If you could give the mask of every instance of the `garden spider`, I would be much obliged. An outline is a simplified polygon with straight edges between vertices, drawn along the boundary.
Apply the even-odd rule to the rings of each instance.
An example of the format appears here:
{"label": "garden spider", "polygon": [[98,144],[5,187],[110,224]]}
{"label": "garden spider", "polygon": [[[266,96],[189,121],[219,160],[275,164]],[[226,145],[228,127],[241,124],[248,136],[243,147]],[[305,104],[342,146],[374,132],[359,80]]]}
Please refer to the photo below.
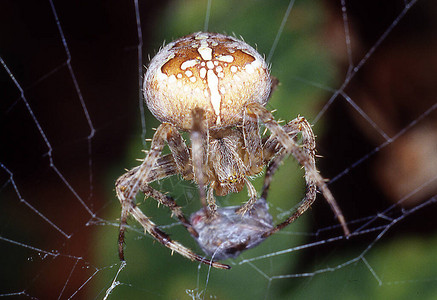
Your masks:
{"label": "garden spider", "polygon": [[[315,200],[318,187],[330,205],[347,236],[349,232],[343,216],[324,180],[315,167],[315,140],[310,124],[301,116],[280,127],[265,106],[276,84],[270,76],[267,64],[257,51],[244,42],[232,37],[214,33],[199,32],[181,38],[163,47],[151,61],[144,80],[144,95],[148,108],[161,123],[154,134],[149,152],[141,165],[127,172],[116,181],[116,193],[122,207],[119,237],[119,257],[124,260],[123,245],[127,219],[130,214],[141,224],[144,230],[165,246],[190,259],[224,269],[230,269],[228,265],[213,261],[196,254],[164,233],[139,209],[134,200],[139,191],[168,207],[200,245],[205,252],[220,259],[234,256],[243,250],[253,247],[264,239],[291,223],[309,208]],[[267,166],[261,198],[265,201],[272,177],[281,162],[291,153],[304,168],[307,187],[305,199],[293,215],[275,227],[268,223],[262,230],[246,232],[246,239],[229,244],[223,239],[214,239],[215,250],[209,250],[208,241],[200,237],[195,227],[200,224],[203,232],[214,238],[217,232],[211,232],[211,228],[221,229],[219,224],[230,225],[223,218],[232,218],[234,226],[242,229],[251,217],[256,217],[260,212],[254,206],[264,205],[257,203],[257,193],[249,179],[258,174]],[[198,186],[203,210],[193,215],[191,222],[187,220],[180,208],[172,198],[152,188],[149,184],[154,181],[177,174],[181,175],[184,180],[193,180]],[[227,208],[217,208],[214,195],[223,196],[233,192],[239,192],[247,185],[249,201],[232,211]],[[259,121],[269,130],[271,135],[263,139],[260,134]],[[186,144],[179,131],[190,132],[191,148]],[[160,155],[166,143],[172,154]]]}

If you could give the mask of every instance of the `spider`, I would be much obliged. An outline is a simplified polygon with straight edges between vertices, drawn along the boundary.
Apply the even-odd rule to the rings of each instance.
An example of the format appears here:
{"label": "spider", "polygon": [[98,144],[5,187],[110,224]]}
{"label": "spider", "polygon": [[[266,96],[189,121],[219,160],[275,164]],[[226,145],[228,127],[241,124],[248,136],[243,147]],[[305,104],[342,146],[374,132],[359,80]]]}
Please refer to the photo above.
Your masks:
{"label": "spider", "polygon": [[[265,106],[278,82],[270,76],[266,62],[258,52],[246,43],[233,37],[215,33],[198,32],[178,39],[163,47],[151,61],[144,78],[144,97],[149,110],[161,122],[152,139],[150,149],[141,165],[127,172],[116,181],[116,193],[122,207],[118,242],[120,259],[124,260],[123,244],[127,218],[132,215],[149,234],[165,246],[190,259],[223,269],[230,269],[228,265],[202,257],[171,238],[157,227],[137,206],[134,199],[139,191],[168,207],[186,229],[198,242],[203,250],[210,255],[214,252],[219,259],[235,256],[243,250],[253,247],[264,239],[293,222],[314,203],[318,187],[329,203],[347,236],[349,232],[344,218],[325,182],[315,166],[315,139],[310,124],[301,116],[283,126],[279,125]],[[250,225],[257,230],[244,230],[250,218],[259,219],[260,210],[255,208],[266,199],[272,177],[282,161],[290,153],[305,168],[306,196],[298,208],[288,219],[274,227],[266,216],[263,225]],[[173,198],[151,187],[150,183],[178,173],[186,181],[193,181],[198,185],[200,200],[204,208],[192,216],[190,223]],[[239,192],[247,186],[249,200],[238,208],[217,208],[214,194],[220,196]],[[233,219],[232,225],[245,231],[245,238],[230,242],[216,231],[222,226],[231,226],[229,221],[221,221],[224,217]],[[257,203],[257,191],[249,180],[262,172],[267,165],[260,203]],[[270,135],[263,138],[260,132],[260,122],[270,131]],[[188,132],[192,144],[187,146],[180,132]],[[214,249],[210,249],[205,234],[215,239]],[[172,153],[163,156],[162,151],[166,143]],[[198,230],[202,230],[203,235],[199,236]],[[221,249],[217,256],[217,248]]]}

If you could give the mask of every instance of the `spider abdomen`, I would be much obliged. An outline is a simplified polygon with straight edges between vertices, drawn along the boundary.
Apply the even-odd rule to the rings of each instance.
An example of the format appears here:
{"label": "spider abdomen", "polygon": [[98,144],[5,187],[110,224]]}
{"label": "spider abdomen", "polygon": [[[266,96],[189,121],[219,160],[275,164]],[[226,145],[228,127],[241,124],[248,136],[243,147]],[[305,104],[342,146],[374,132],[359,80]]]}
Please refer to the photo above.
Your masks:
{"label": "spider abdomen", "polygon": [[197,32],[174,41],[162,48],[152,60],[145,76],[144,85],[145,100],[151,112],[162,122],[168,122],[183,130],[190,130],[192,126],[191,113],[195,108],[201,108],[206,114],[208,128],[212,129],[233,126],[241,122],[245,104],[251,100],[266,105],[271,89],[271,81],[267,64],[259,53],[246,43],[233,37],[213,33]]}

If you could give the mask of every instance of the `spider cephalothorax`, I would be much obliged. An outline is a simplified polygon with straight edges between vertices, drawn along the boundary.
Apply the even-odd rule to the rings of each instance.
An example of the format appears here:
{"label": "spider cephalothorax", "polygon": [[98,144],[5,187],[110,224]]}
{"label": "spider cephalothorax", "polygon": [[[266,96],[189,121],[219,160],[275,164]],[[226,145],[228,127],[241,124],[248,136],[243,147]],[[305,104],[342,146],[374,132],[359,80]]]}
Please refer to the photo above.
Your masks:
{"label": "spider cephalothorax", "polygon": [[[144,80],[144,90],[145,100],[150,110],[161,123],[152,140],[150,150],[143,163],[120,177],[116,183],[116,191],[122,207],[119,241],[120,258],[124,260],[123,245],[126,219],[130,214],[143,226],[146,231],[167,247],[189,258],[221,268],[229,268],[229,266],[207,260],[172,240],[144,215],[134,202],[135,195],[140,191],[166,205],[204,249],[199,234],[183,214],[180,208],[172,198],[150,187],[149,183],[178,173],[186,180],[194,180],[199,187],[200,198],[205,212],[197,216],[196,223],[201,224],[204,231],[213,237],[220,225],[229,223],[216,221],[223,217],[231,218],[234,225],[247,223],[247,213],[253,209],[258,194],[248,178],[258,174],[267,166],[262,198],[266,198],[272,176],[283,158],[291,153],[305,169],[307,186],[306,198],[294,214],[279,225],[248,231],[244,241],[228,243],[221,238],[216,247],[232,247],[239,251],[255,246],[245,241],[250,238],[260,241],[291,223],[311,206],[316,196],[316,188],[320,189],[331,206],[347,234],[348,230],[343,217],[323,179],[315,167],[315,143],[311,125],[301,116],[281,127],[265,107],[274,86],[266,63],[259,53],[249,45],[233,37],[212,33],[199,32],[179,39],[165,46],[151,61]],[[241,191],[246,185],[250,199],[232,214],[229,209],[217,209],[214,193],[219,196]],[[259,123],[263,123],[270,132],[271,136],[261,137]],[[191,144],[187,146],[179,131],[189,131]],[[166,143],[172,154],[162,156],[161,152]],[[254,235],[260,235],[263,239],[257,239]]]}

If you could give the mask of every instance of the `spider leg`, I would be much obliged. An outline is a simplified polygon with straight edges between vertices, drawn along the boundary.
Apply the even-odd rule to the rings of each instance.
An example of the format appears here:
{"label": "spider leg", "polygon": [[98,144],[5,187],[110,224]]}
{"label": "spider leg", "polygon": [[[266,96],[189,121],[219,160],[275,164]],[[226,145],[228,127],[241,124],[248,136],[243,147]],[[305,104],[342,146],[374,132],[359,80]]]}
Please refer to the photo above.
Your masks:
{"label": "spider leg", "polygon": [[[264,165],[262,144],[261,140],[261,136],[259,134],[259,129],[258,118],[254,117],[250,115],[245,111],[244,113],[242,130],[243,134],[245,153],[248,156],[243,160],[245,160],[247,169],[246,174],[250,175],[254,175],[260,173]],[[243,215],[252,209],[257,199],[257,194],[256,190],[250,181],[245,177],[245,182],[249,195],[249,200],[243,205],[236,210],[237,213]]]}
{"label": "spider leg", "polygon": [[197,261],[205,264],[210,265],[216,268],[225,269],[230,269],[230,266],[206,259],[192,252],[192,251],[176,241],[173,241],[166,233],[162,231],[134,204],[128,208],[131,215],[141,224],[145,231],[151,235],[162,244],[172,250],[193,261]]}
{"label": "spider leg", "polygon": [[180,206],[176,202],[173,198],[160,192],[152,187],[146,183],[142,183],[140,190],[148,197],[152,197],[160,203],[170,208],[172,212],[178,219],[191,235],[198,238],[198,233],[194,230],[191,224],[187,219],[183,213]]}
{"label": "spider leg", "polygon": [[[206,215],[210,217],[215,213],[217,207],[215,204],[214,190],[214,186],[212,183],[211,185],[208,189],[207,187],[207,196],[208,209],[206,209]],[[212,209],[209,205],[210,205],[211,202],[213,205]]]}
{"label": "spider leg", "polygon": [[129,209],[126,205],[124,208],[122,203],[122,208],[120,222],[119,231],[118,242],[118,246],[119,258],[121,261],[125,261],[123,248],[125,237],[125,232],[127,223],[127,219],[129,215]]}
{"label": "spider leg", "polygon": [[[140,190],[148,197],[155,197],[149,193],[149,189],[147,187],[152,188],[146,183],[148,183],[168,177],[177,174],[177,167],[175,162],[171,154],[169,154],[158,158],[157,162],[154,168],[149,172],[149,176],[141,182]],[[185,223],[186,219],[181,213],[179,213],[180,209],[179,207],[173,199],[167,196],[163,196],[168,198],[172,200],[161,201],[155,198],[159,202],[169,207],[172,211],[172,213],[178,217],[183,225],[187,227]],[[130,170],[118,179],[116,185],[123,181],[133,180],[133,178],[138,171],[141,166],[139,166]],[[123,229],[119,236],[119,240],[124,241],[124,228],[126,224],[127,216],[122,216],[121,221],[121,229]],[[175,212],[172,210],[179,210],[179,211]]]}
{"label": "spider leg", "polygon": [[125,211],[130,211],[130,207],[135,205],[134,198],[140,189],[141,181],[147,180],[150,176],[151,171],[155,165],[162,150],[165,144],[166,137],[173,132],[177,132],[176,128],[172,125],[167,123],[163,123],[158,128],[153,138],[150,150],[142,164],[118,178],[116,182],[116,193],[122,207],[121,217],[120,221],[119,244],[119,256],[121,260],[124,260],[123,246],[126,223],[127,218],[129,214]]}
{"label": "spider leg", "polygon": [[244,204],[237,209],[236,212],[238,214],[244,215],[244,214],[252,209],[254,205],[257,200],[257,193],[255,188],[250,181],[246,178],[245,177],[245,182],[248,190],[249,196],[249,200]]}
{"label": "spider leg", "polygon": [[[152,235],[152,236],[165,246],[192,260],[194,260],[211,265],[217,268],[229,269],[229,266],[208,260],[194,253],[189,249],[177,242],[170,239],[168,235],[158,229],[154,223],[150,221],[135,204],[134,199],[139,190],[143,190],[145,194],[153,197],[163,204],[169,207],[172,211],[186,227],[191,234],[197,234],[188,221],[182,213],[179,207],[172,198],[168,197],[148,186],[149,182],[175,174],[177,169],[186,178],[191,178],[188,149],[183,142],[182,138],[176,128],[172,125],[167,123],[163,123],[158,128],[153,138],[151,148],[146,158],[140,166],[131,170],[117,180],[116,185],[117,196],[122,206],[121,219],[119,237],[119,258],[124,261],[123,245],[127,218],[130,214],[141,224],[145,231]],[[172,151],[173,159],[168,156],[159,157],[164,146],[166,141]]]}
{"label": "spider leg", "polygon": [[244,160],[248,162],[247,165],[249,174],[258,174],[262,169],[264,165],[263,162],[263,150],[262,146],[261,137],[259,133],[259,128],[258,119],[250,116],[244,111],[243,120],[243,125],[242,127],[243,131],[244,145],[248,157]]}
{"label": "spider leg", "polygon": [[[295,138],[298,132],[302,132],[302,149],[306,150],[309,163],[314,170],[316,168],[315,161],[315,138],[310,125],[304,117],[298,117],[282,127],[287,134],[292,138]],[[292,223],[304,213],[313,204],[316,199],[317,186],[315,182],[308,174],[308,170],[305,166],[306,193],[305,197],[301,202],[301,204],[293,214],[283,222],[277,225],[272,229],[263,234],[263,238],[266,238]],[[283,160],[288,154],[274,136],[270,136],[269,140],[266,141],[264,149],[272,154],[275,149],[280,153],[275,156],[268,154],[265,157],[273,157],[273,158],[267,167],[261,198],[266,199],[272,178],[274,174]]]}
{"label": "spider leg", "polygon": [[[279,142],[277,138],[273,135],[269,135],[271,136],[263,142],[263,146],[264,164],[267,165],[261,196],[262,198],[267,199],[268,193],[273,176],[282,162],[289,154]],[[293,120],[292,120],[282,127],[285,132],[287,133],[290,138],[295,139],[298,133],[301,132],[302,136],[302,143],[301,147],[306,150],[307,156],[311,161],[310,163],[315,167],[314,156],[315,158],[315,138],[310,125],[304,117],[299,117]]]}
{"label": "spider leg", "polygon": [[[261,137],[259,133],[259,126],[258,117],[251,114],[246,110],[243,111],[243,119],[242,130],[246,157],[244,159],[247,168],[246,173],[249,176],[259,174],[262,170],[265,164],[264,154]],[[251,182],[246,177],[245,180],[249,195],[249,200],[235,211],[243,216],[246,212],[251,210],[257,200],[257,194],[255,189]],[[273,76],[269,98],[278,85],[279,83],[278,79]]]}
{"label": "spider leg", "polygon": [[262,189],[261,198],[266,199],[267,199],[268,195],[268,193],[273,176],[279,167],[282,162],[286,157],[287,156],[287,152],[286,151],[282,151],[278,154],[271,160],[266,169],[265,174],[263,185]]}
{"label": "spider leg", "polygon": [[[177,166],[171,154],[168,154],[163,156],[159,157],[154,167],[150,171],[147,178],[144,179],[144,181],[149,183],[155,181],[177,174],[178,171]],[[120,182],[131,180],[135,176],[142,165],[135,167],[130,170],[118,178],[116,182],[116,185],[120,184]]]}
{"label": "spider leg", "polygon": [[[156,181],[177,174],[180,170],[177,165],[172,154],[167,154],[167,155],[159,157],[155,166],[150,172],[148,177],[141,181],[140,191],[144,193],[146,197],[152,197],[160,203],[170,208],[172,215],[175,215],[186,229],[195,237],[198,235],[191,225],[174,199],[152,188],[148,183]],[[139,166],[132,169],[120,177],[118,181],[128,180],[126,178],[132,178],[137,173],[140,166]],[[123,231],[120,236],[124,236],[124,226],[123,227]],[[124,224],[127,222],[123,221],[122,223]]]}
{"label": "spider leg", "polygon": [[[299,146],[275,120],[270,112],[262,105],[256,102],[251,102],[246,107],[248,114],[260,119],[284,148],[288,152],[292,153],[298,162],[305,168],[306,174],[306,178],[314,181],[323,194],[325,198],[330,205],[336,217],[341,225],[346,236],[350,236],[350,232],[347,226],[345,219],[332,194],[327,186],[325,181],[312,163],[305,149]],[[308,201],[306,201],[301,205],[302,211],[298,214],[300,215],[309,208]],[[300,211],[299,207],[296,213]]]}
{"label": "spider leg", "polygon": [[201,109],[194,109],[192,113],[193,124],[192,129],[190,134],[191,144],[192,158],[191,158],[193,165],[194,177],[199,187],[199,193],[202,204],[205,207],[207,216],[212,217],[215,213],[217,207],[214,196],[207,195],[206,187],[207,189],[208,176],[206,170],[208,147],[208,133],[205,112]]}
{"label": "spider leg", "polygon": [[168,123],[162,123],[158,128],[153,138],[150,150],[143,162],[134,172],[129,172],[119,178],[116,182],[116,190],[117,196],[122,204],[125,201],[133,201],[140,188],[141,182],[149,178],[150,173],[157,161],[161,153],[166,141],[171,134],[179,134],[174,126]]}

